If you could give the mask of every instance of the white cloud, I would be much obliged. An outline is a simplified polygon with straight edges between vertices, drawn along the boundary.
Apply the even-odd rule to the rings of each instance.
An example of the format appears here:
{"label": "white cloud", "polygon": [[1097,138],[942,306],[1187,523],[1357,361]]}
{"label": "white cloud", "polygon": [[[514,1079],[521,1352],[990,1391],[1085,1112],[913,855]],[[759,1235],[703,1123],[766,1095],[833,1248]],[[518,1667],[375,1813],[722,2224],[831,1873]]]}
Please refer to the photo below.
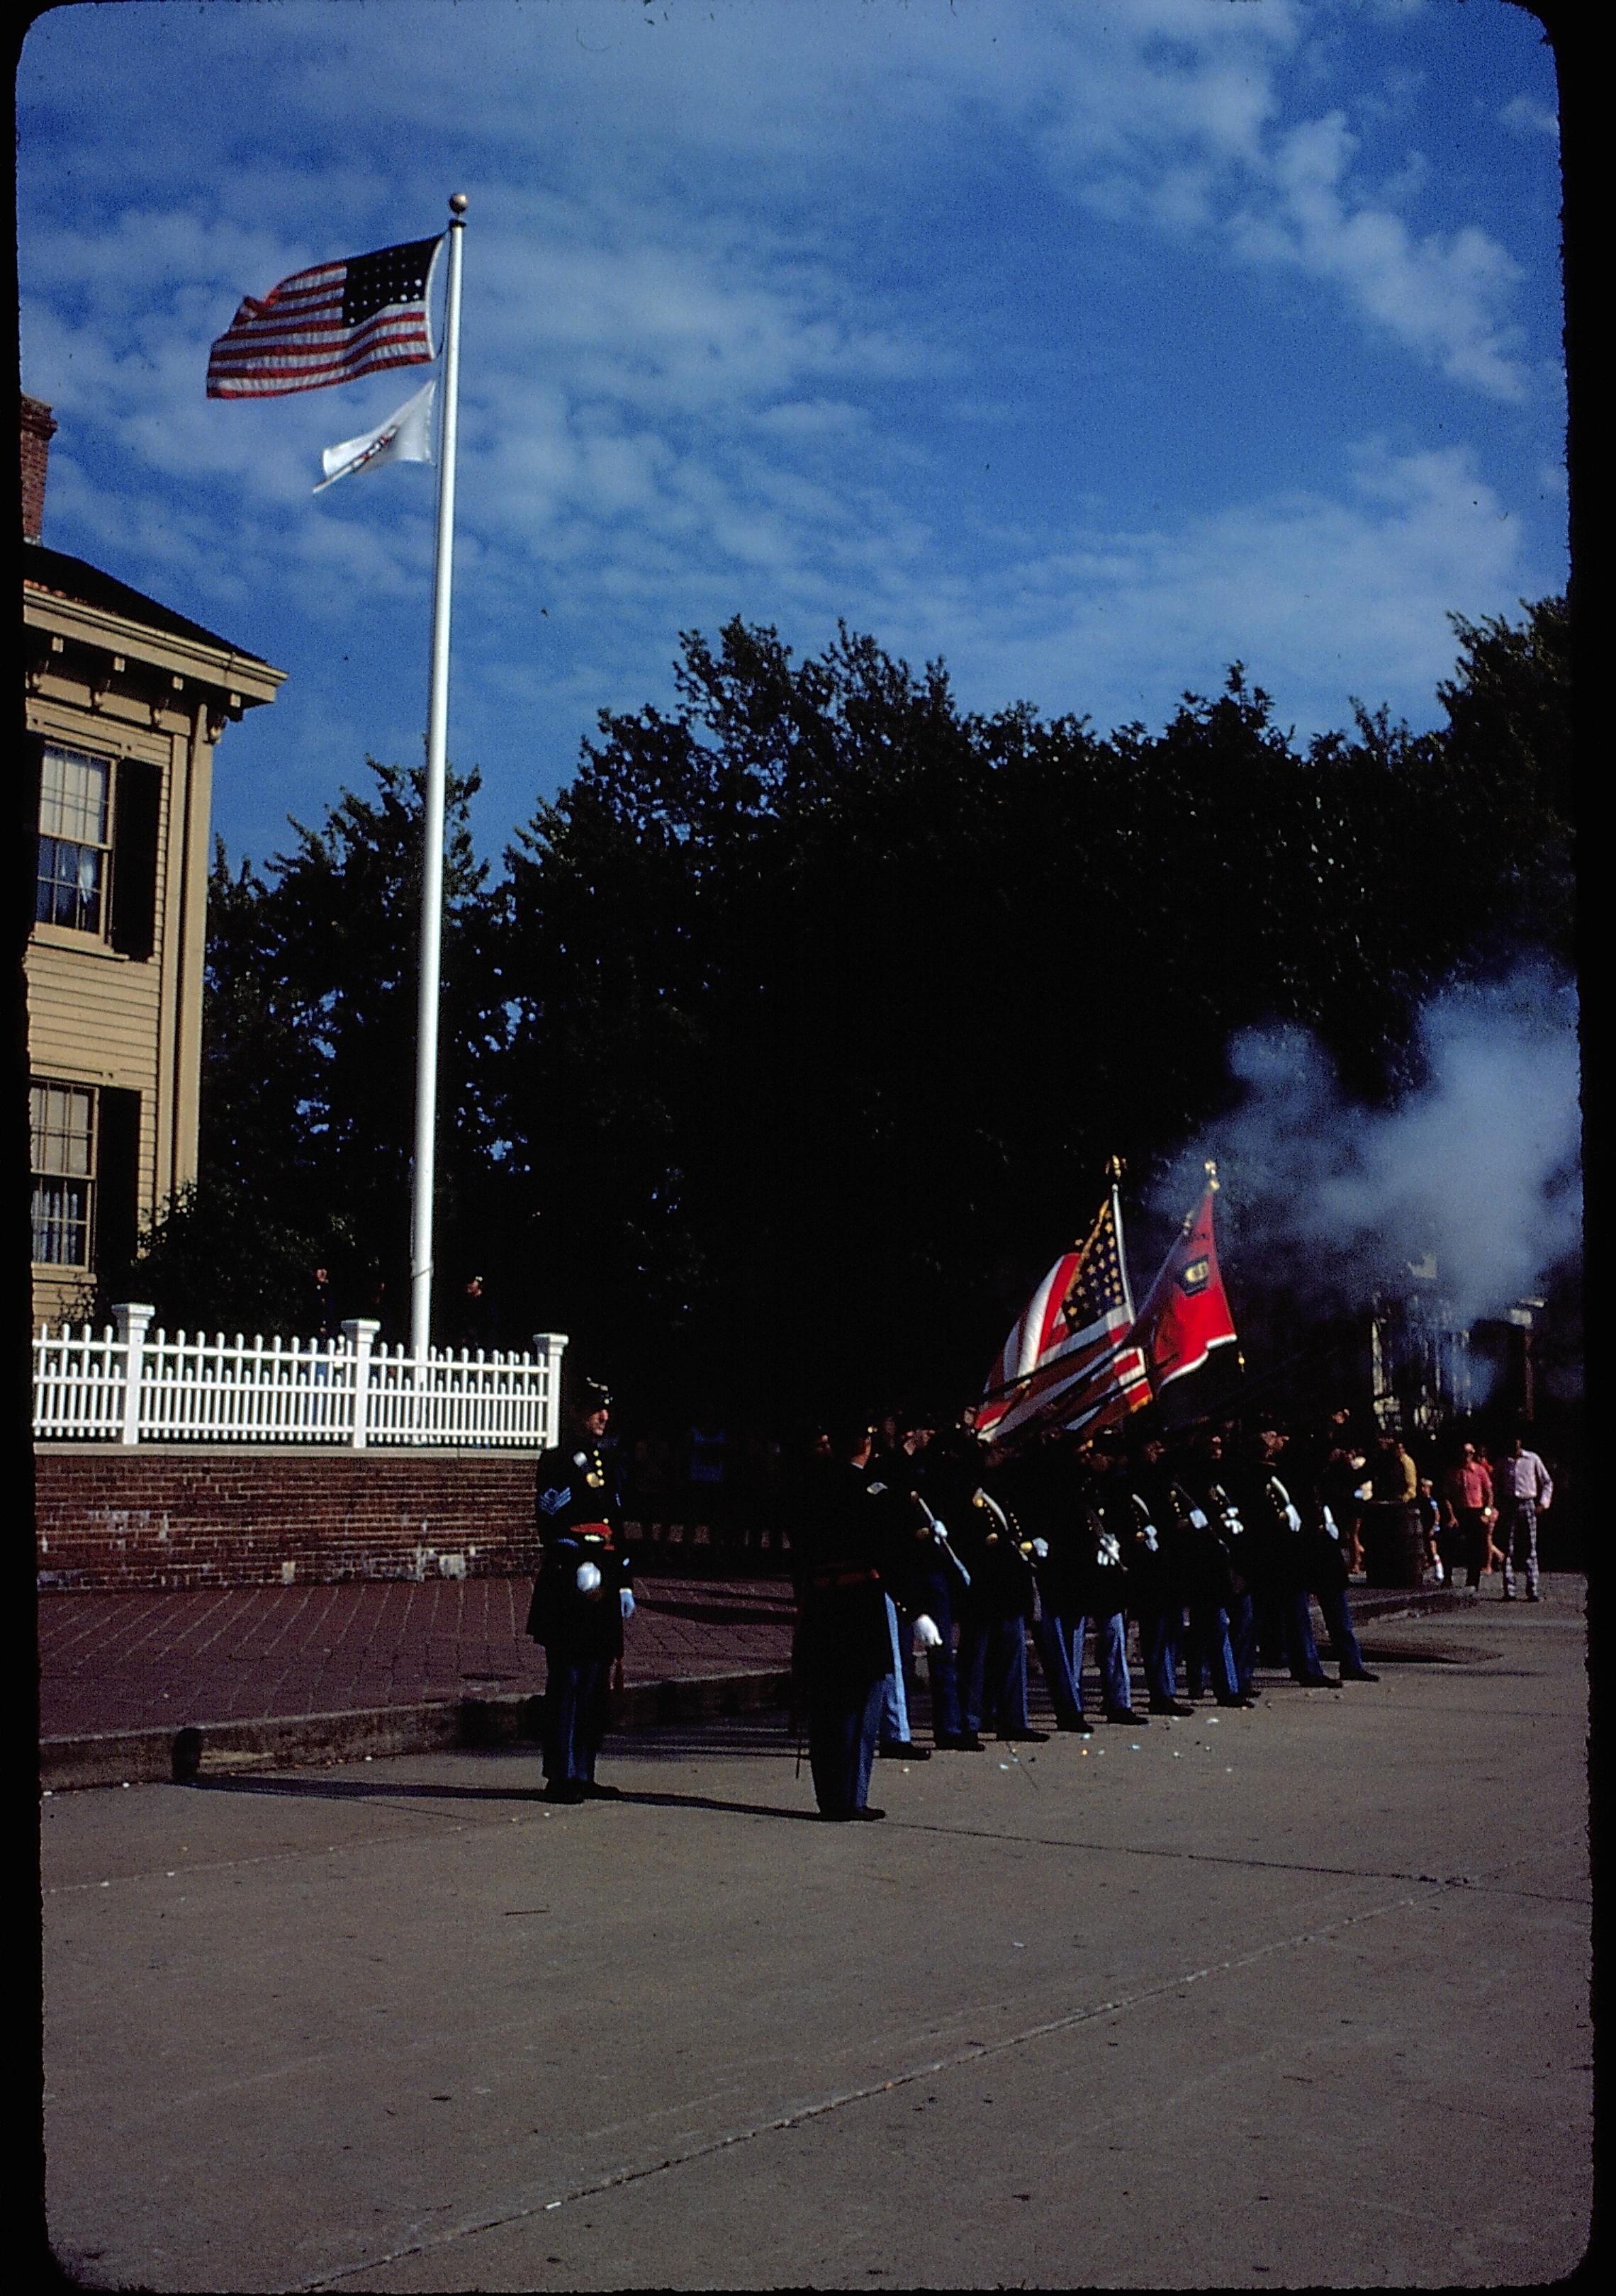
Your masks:
{"label": "white cloud", "polygon": [[1529,94],[1520,94],[1501,108],[1498,116],[1503,123],[1513,129],[1527,134],[1545,135],[1557,143],[1560,135],[1559,111],[1538,102]]}
{"label": "white cloud", "polygon": [[972,698],[1026,697],[1045,712],[1087,711],[1104,728],[1135,716],[1160,723],[1186,684],[1215,691],[1226,664],[1238,658],[1304,734],[1346,722],[1351,693],[1415,714],[1455,660],[1448,612],[1496,612],[1522,577],[1518,525],[1459,448],[1395,455],[1371,443],[1356,453],[1339,496],[1302,491],[1236,506],[1155,532],[1083,531],[1060,550],[1004,563],[988,581],[913,588],[906,603],[919,652],[943,652]]}
{"label": "white cloud", "polygon": [[1523,398],[1529,385],[1519,355],[1520,330],[1505,325],[1499,316],[1522,276],[1521,267],[1497,242],[1473,226],[1416,239],[1402,218],[1390,209],[1353,202],[1345,187],[1358,144],[1340,111],[1294,128],[1279,142],[1271,172],[1277,201],[1249,209],[1234,223],[1235,242],[1252,259],[1284,261],[1341,285],[1358,308],[1407,345],[1439,365],[1450,377],[1502,398]]}
{"label": "white cloud", "polygon": [[[1533,413],[1551,398],[1552,357],[1526,368],[1510,327],[1522,284],[1518,260],[1447,193],[1442,168],[1367,139],[1373,94],[1347,82],[1317,31],[1343,14],[1277,0],[1114,0],[1103,10],[1055,0],[721,0],[653,12],[609,0],[340,7],[292,1],[273,9],[59,11],[29,31],[20,77],[24,377],[62,418],[46,529],[277,660],[312,682],[349,652],[369,666],[379,718],[406,685],[359,627],[372,603],[422,600],[431,578],[430,482],[406,471],[311,502],[320,449],[386,412],[371,386],[241,406],[202,399],[202,360],[238,300],[319,257],[430,229],[455,184],[470,189],[456,643],[479,666],[456,697],[457,726],[531,773],[529,732],[501,722],[496,697],[530,693],[529,620],[547,604],[537,688],[570,765],[578,719],[659,689],[680,629],[742,611],[817,648],[842,615],[915,659],[944,651],[972,701],[1158,717],[1237,653],[1301,720],[1340,723],[1348,690],[1414,709],[1451,663],[1444,611],[1497,611],[1535,579],[1514,522],[1457,449],[1421,455],[1453,385],[1499,422],[1525,474],[1554,454]],[[1134,348],[1129,304],[1167,243],[1224,298],[1211,357],[1239,384],[1268,353],[1251,267],[1305,283],[1308,319],[1349,315],[1377,392],[1354,427],[1401,426],[1346,476],[1328,430],[1275,444],[1267,483],[1239,459],[1222,506],[1189,511],[1191,473],[1148,529],[1131,488],[1129,415],[1095,413]],[[1045,447],[1087,423],[1081,496],[1041,497],[1036,475]],[[1092,319],[1038,299],[1038,259],[1056,246],[1096,301]],[[969,494],[959,469],[966,422],[972,467],[1013,473],[1005,495]],[[154,100],[180,74],[217,92],[194,115]],[[978,190],[1005,201],[1003,293]],[[335,723],[366,714],[327,678],[323,706]]]}

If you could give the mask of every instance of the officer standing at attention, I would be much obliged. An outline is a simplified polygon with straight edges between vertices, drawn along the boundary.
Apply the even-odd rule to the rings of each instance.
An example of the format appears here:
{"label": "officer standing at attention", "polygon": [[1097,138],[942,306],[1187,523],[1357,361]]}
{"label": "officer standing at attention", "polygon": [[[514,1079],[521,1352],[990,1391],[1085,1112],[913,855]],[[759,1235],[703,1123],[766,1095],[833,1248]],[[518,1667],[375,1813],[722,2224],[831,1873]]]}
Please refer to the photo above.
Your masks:
{"label": "officer standing at attention", "polygon": [[1321,1666],[1312,1629],[1308,1600],[1309,1545],[1304,1519],[1278,1469],[1285,1439],[1275,1428],[1259,1428],[1249,1443],[1243,1469],[1235,1470],[1235,1502],[1244,1524],[1259,1592],[1267,1595],[1279,1628],[1282,1658],[1296,1684],[1309,1687],[1336,1686]]}
{"label": "officer standing at attention", "polygon": [[1204,1508],[1195,1500],[1159,1434],[1146,1433],[1139,1445],[1134,1480],[1166,1544],[1171,1602],[1187,1612],[1186,1685],[1191,1700],[1202,1695],[1209,1678],[1219,1705],[1250,1708],[1256,1701],[1241,1688],[1231,1643],[1228,1606],[1235,1598],[1235,1583],[1226,1546]]}
{"label": "officer standing at attention", "polygon": [[[1215,1542],[1220,1556],[1216,1573],[1222,1585],[1221,1601],[1239,1700],[1252,1699],[1258,1644],[1251,1585],[1255,1567],[1240,1509],[1226,1480],[1231,1471],[1224,1461],[1222,1436],[1209,1430],[1180,1456],[1178,1479],[1192,1501],[1190,1527]],[[1194,1660],[1193,1656],[1191,1688],[1198,1695]],[[1212,1581],[1203,1580],[1203,1602],[1210,1597]],[[1194,1644],[1197,1655],[1208,1648],[1204,1636]]]}
{"label": "officer standing at attention", "polygon": [[867,1479],[874,1431],[862,1419],[831,1430],[827,1448],[808,1461],[793,1540],[798,1576],[799,1620],[794,1653],[805,1691],[810,1767],[820,1815],[828,1821],[879,1820],[886,1814],[866,1803],[892,1650],[887,1608],[889,1587],[903,1583],[907,1532],[893,1496]]}
{"label": "officer standing at attention", "polygon": [[1128,1609],[1137,1625],[1140,1657],[1149,1689],[1149,1711],[1153,1715],[1189,1718],[1196,1710],[1177,1697],[1177,1675],[1184,1626],[1185,1598],[1174,1549],[1175,1519],[1165,1508],[1159,1521],[1156,1498],[1147,1492],[1146,1456],[1143,1447],[1126,1456],[1114,1479],[1116,1496],[1107,1502],[1106,1517],[1120,1531],[1128,1587]]}
{"label": "officer standing at attention", "polygon": [[950,1430],[936,1431],[917,1458],[916,1520],[911,1526],[909,1605],[920,1641],[926,1621],[938,1638],[926,1651],[934,1747],[939,1751],[981,1751],[983,1743],[976,1730],[964,1726],[954,1628],[968,1601],[972,1577],[953,1544],[953,1528],[968,1515],[982,1472],[981,1446],[968,1425],[962,1423]]}
{"label": "officer standing at attention", "polygon": [[992,1468],[972,1433],[978,1464],[967,1502],[946,1518],[951,1540],[970,1581],[958,1603],[961,1625],[958,1664],[962,1736],[974,1742],[990,1717],[1001,1741],[1041,1743],[1049,1734],[1031,1728],[1028,1705],[1027,1628],[1037,1606],[1032,1545],[1009,1501],[1010,1479],[997,1464]]}
{"label": "officer standing at attention", "polygon": [[[1127,1652],[1127,1608],[1129,1592],[1128,1546],[1136,1519],[1120,1444],[1112,1431],[1102,1429],[1079,1445],[1078,1457],[1087,1483],[1087,1519],[1094,1529],[1084,1547],[1081,1603],[1085,1620],[1094,1625],[1104,1717],[1111,1723],[1143,1727],[1149,1718],[1133,1709]],[[1073,1652],[1073,1675],[1081,1682],[1084,1630],[1079,1623]]]}
{"label": "officer standing at attention", "polygon": [[543,1743],[546,1800],[567,1804],[618,1797],[621,1789],[596,1783],[595,1767],[606,1727],[611,1667],[623,1653],[623,1624],[634,1612],[630,1563],[623,1544],[622,1506],[615,1467],[603,1447],[611,1413],[611,1395],[599,1382],[582,1381],[571,1406],[570,1440],[542,1454],[536,1476],[536,1515],[542,1560],[527,1620],[527,1632],[546,1650],[546,1685]]}

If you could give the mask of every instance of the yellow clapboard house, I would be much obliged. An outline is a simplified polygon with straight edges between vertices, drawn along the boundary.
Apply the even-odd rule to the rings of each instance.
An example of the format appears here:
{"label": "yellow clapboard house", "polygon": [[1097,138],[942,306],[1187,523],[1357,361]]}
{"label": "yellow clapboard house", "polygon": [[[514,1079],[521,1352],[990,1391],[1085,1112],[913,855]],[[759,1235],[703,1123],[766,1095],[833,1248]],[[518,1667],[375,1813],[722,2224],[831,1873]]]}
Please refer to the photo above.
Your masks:
{"label": "yellow clapboard house", "polygon": [[56,427],[47,406],[24,395],[21,401],[24,663],[26,690],[25,773],[37,790],[37,859],[34,921],[26,952],[32,1163],[33,1307],[35,1318],[54,1323],[86,1311],[98,1264],[122,1254],[176,1189],[195,1177],[212,758],[226,723],[274,699],[285,674],[85,562],[46,547],[40,538],[49,441]]}

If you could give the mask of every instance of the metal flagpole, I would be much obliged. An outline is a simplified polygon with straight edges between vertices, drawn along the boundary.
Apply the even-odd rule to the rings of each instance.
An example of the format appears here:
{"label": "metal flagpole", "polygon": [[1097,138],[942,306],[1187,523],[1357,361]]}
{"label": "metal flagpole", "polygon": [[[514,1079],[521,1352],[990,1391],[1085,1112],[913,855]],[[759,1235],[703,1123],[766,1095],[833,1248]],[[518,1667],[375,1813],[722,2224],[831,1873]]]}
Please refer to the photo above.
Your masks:
{"label": "metal flagpole", "polygon": [[411,1354],[419,1363],[431,1346],[436,1111],[446,765],[461,292],[461,255],[467,194],[451,194],[443,380],[423,841],[417,1029],[416,1099],[411,1230]]}

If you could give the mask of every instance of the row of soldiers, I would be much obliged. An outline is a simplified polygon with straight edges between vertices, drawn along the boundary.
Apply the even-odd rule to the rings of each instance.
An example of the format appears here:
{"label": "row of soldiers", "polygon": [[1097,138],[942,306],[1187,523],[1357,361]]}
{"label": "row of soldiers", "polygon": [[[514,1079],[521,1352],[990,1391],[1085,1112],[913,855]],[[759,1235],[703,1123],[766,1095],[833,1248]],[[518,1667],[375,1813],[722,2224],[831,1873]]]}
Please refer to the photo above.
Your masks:
{"label": "row of soldiers", "polygon": [[[1178,1684],[1230,1707],[1251,1705],[1256,1663],[1286,1664],[1299,1683],[1327,1685],[1310,1624],[1309,1595],[1317,1596],[1341,1679],[1370,1680],[1347,1612],[1348,1566],[1325,1474],[1303,1460],[1284,1462],[1284,1438],[1263,1429],[1229,1456],[1217,1432],[1170,1449],[1161,1434],[1057,1433],[1007,1458],[985,1448],[966,1410],[949,1431],[915,1427],[878,1445],[876,1429],[861,1421],[821,1434],[805,1464],[792,1513],[799,1612],[794,1653],[817,1803],[827,1819],[874,1818],[867,1791],[878,1745],[912,1759],[931,1758],[911,1740],[906,1708],[910,1658],[925,1654],[938,1751],[980,1751],[985,1727],[1006,1741],[1039,1741],[1028,1713],[1029,1625],[1061,1730],[1091,1731],[1082,1693],[1086,1639],[1094,1633],[1105,1720],[1140,1727],[1152,1714],[1190,1714]],[[607,1439],[611,1400],[603,1387],[579,1382],[566,1440],[539,1460],[535,1505],[543,1557],[527,1624],[547,1654],[544,1761],[550,1800],[577,1802],[613,1794],[595,1775],[611,1676],[635,1604],[616,1462]],[[1136,1624],[1148,1712],[1134,1708],[1128,1651],[1128,1619]]]}
{"label": "row of soldiers", "polygon": [[[1179,1686],[1231,1707],[1251,1705],[1256,1664],[1284,1665],[1301,1685],[1333,1687],[1315,1644],[1308,1598],[1317,1596],[1341,1679],[1372,1682],[1349,1620],[1342,1525],[1326,1496],[1325,1447],[1286,1459],[1286,1439],[1272,1428],[1233,1442],[1215,1431],[1172,1445],[1159,1432],[1056,1432],[1006,1458],[985,1449],[966,1411],[953,1431],[879,1434],[862,1422],[823,1434],[800,1488],[792,1530],[800,1595],[796,1653],[816,1800],[829,1819],[874,1818],[867,1793],[876,1749],[924,1759],[906,1725],[907,1660],[923,1652],[930,1679],[934,1747],[943,1752],[981,1751],[984,1728],[1010,1742],[1041,1741],[1029,1714],[1029,1628],[1060,1730],[1091,1732],[1082,1689],[1086,1644],[1093,1634],[1105,1721],[1139,1727],[1153,1715],[1190,1715]],[[1136,1626],[1147,1710],[1136,1709],[1127,1649],[1128,1620]]]}

